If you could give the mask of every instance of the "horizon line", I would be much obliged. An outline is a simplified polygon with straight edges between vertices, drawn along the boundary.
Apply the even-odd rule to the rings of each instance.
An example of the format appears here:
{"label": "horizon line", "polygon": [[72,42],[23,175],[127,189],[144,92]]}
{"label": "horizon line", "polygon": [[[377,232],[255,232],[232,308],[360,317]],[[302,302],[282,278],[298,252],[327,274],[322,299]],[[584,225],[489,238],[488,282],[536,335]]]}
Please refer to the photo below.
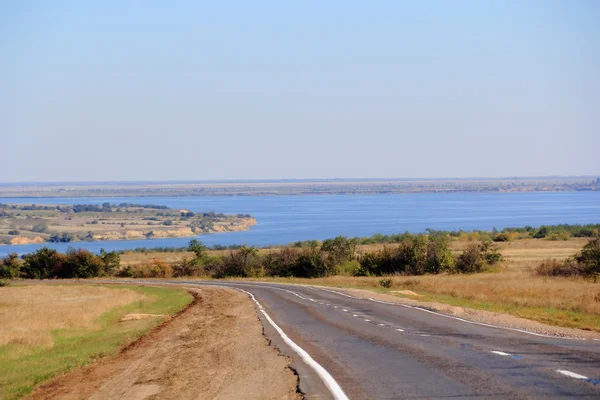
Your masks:
{"label": "horizon line", "polygon": [[307,183],[346,182],[374,182],[397,181],[431,181],[454,180],[468,181],[471,180],[512,180],[551,179],[591,179],[600,178],[600,174],[591,174],[587,175],[556,175],[510,176],[488,177],[483,176],[477,177],[445,177],[423,178],[416,177],[378,178],[290,178],[222,179],[179,180],[175,179],[171,180],[125,180],[87,181],[83,180],[65,181],[17,181],[13,182],[5,181],[0,182],[0,186],[41,185],[92,185],[121,184],[131,185],[140,184],[194,184],[227,183],[286,183],[303,182]]}

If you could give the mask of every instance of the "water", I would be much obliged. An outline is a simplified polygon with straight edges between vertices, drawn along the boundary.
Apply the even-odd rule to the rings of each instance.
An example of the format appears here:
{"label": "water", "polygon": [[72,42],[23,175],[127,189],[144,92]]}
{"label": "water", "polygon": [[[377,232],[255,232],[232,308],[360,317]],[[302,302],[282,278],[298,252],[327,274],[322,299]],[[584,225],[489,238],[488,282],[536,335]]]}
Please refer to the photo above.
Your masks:
{"label": "water", "polygon": [[[32,199],[22,198],[0,199],[1,203],[70,204],[92,203],[97,205],[107,201],[113,203],[129,202],[133,203],[165,205],[173,208],[230,213],[251,213],[259,223],[248,231],[202,235],[198,238],[208,245],[245,244],[259,246],[290,243],[295,241],[314,239],[321,240],[339,235],[352,236],[369,236],[376,233],[389,234],[404,232],[422,232],[428,228],[443,230],[466,230],[499,228],[530,225],[535,226],[568,223],[600,223],[600,192],[567,192],[559,193],[546,192],[542,193],[470,193],[436,194],[348,195],[306,196],[175,197],[109,198],[52,198]],[[41,245],[12,245],[0,246],[0,257],[14,251],[20,254],[33,251],[45,245],[63,251],[70,246],[85,248],[95,252],[103,248],[110,251],[143,247],[166,246],[185,247],[191,238],[168,238],[145,240],[61,243],[49,243]]]}

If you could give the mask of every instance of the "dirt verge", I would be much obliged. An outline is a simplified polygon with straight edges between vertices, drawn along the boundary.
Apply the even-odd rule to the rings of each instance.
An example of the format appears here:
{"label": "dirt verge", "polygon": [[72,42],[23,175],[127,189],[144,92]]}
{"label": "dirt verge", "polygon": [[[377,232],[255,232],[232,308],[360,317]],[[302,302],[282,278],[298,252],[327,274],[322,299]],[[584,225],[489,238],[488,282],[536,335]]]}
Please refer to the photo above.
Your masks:
{"label": "dirt verge", "polygon": [[187,310],[125,349],[115,358],[102,360],[88,367],[76,370],[41,386],[28,398],[35,399],[117,399],[136,400],[149,398],[156,399],[230,399],[234,398],[255,399],[296,399],[301,397],[297,392],[298,379],[288,367],[289,361],[268,344],[262,333],[262,327],[253,304],[244,294],[230,289],[203,288],[192,290],[198,294],[199,301],[194,302]]}

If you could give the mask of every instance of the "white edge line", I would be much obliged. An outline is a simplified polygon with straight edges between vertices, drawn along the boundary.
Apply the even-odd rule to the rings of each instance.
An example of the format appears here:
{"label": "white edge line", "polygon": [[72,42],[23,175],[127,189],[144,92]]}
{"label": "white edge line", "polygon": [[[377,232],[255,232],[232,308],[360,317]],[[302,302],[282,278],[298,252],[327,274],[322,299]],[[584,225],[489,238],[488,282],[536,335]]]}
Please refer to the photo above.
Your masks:
{"label": "white edge line", "polygon": [[334,378],[303,349],[290,339],[285,333],[271,318],[264,310],[261,304],[256,299],[253,294],[242,289],[237,289],[249,295],[256,304],[260,311],[280,335],[286,344],[296,352],[302,359],[309,366],[316,372],[333,395],[336,400],[349,400],[347,396]]}
{"label": "white edge line", "polygon": [[589,378],[585,376],[577,374],[573,372],[566,370],[557,370],[555,371],[569,377],[581,380],[588,380]]}

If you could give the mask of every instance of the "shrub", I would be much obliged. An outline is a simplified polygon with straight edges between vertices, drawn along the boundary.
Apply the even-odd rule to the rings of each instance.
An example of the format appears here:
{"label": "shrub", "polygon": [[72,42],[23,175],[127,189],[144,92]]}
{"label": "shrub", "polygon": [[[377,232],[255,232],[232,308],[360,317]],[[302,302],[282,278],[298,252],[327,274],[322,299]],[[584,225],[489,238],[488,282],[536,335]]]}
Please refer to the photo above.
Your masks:
{"label": "shrub", "polygon": [[44,233],[48,232],[48,226],[44,223],[40,223],[42,224],[37,224],[32,226],[31,229],[32,232],[40,233]]}
{"label": "shrub", "polygon": [[552,259],[543,260],[535,269],[534,273],[539,276],[550,276],[554,277],[561,276],[565,277],[570,276],[576,276],[581,275],[581,269],[579,265],[572,259],[560,260]]}
{"label": "shrub", "polygon": [[202,259],[194,258],[185,258],[181,263],[177,264],[172,267],[173,271],[172,272],[173,277],[196,276],[200,276],[205,275],[203,265]]}
{"label": "shrub", "polygon": [[338,275],[347,276],[360,276],[364,274],[361,268],[361,264],[355,260],[350,260],[352,261],[347,261],[339,265],[336,271]]}
{"label": "shrub", "polygon": [[64,256],[56,251],[47,247],[45,247],[33,253],[27,254],[22,257],[24,261],[22,268],[22,270],[26,278],[35,279],[45,279],[51,276],[55,269],[59,268],[64,259]]}
{"label": "shrub", "polygon": [[20,232],[18,230],[14,229],[15,230],[10,230],[6,233],[9,235],[19,235]]}
{"label": "shrub", "polygon": [[557,241],[561,240],[564,241],[569,240],[571,236],[569,232],[563,231],[559,231],[557,232],[553,232],[549,234],[549,235],[544,238],[547,240],[553,241]]}
{"label": "shrub", "polygon": [[600,276],[600,238],[592,238],[588,242],[576,256],[575,254],[575,259],[580,266],[584,275],[597,277]]}
{"label": "shrub", "polygon": [[458,271],[464,273],[475,273],[482,272],[485,268],[487,264],[481,250],[481,244],[472,243],[459,255],[456,266]]}
{"label": "shrub", "polygon": [[148,269],[148,277],[155,278],[170,278],[173,273],[172,267],[167,264],[161,261],[157,260],[153,260]]}
{"label": "shrub", "polygon": [[102,258],[95,255],[91,252],[87,250],[69,248],[62,261],[54,270],[51,275],[51,277],[64,278],[89,278],[101,276],[105,275],[105,266],[102,260]]}
{"label": "shrub", "polygon": [[20,273],[20,264],[18,256],[16,253],[12,253],[5,257],[0,260],[0,279],[14,279],[19,277]]}
{"label": "shrub", "polygon": [[8,280],[0,279],[0,287],[5,287],[10,285],[10,282]]}
{"label": "shrub", "polygon": [[388,278],[386,278],[381,280],[380,279],[379,285],[385,288],[390,288],[392,285],[392,279]]}

